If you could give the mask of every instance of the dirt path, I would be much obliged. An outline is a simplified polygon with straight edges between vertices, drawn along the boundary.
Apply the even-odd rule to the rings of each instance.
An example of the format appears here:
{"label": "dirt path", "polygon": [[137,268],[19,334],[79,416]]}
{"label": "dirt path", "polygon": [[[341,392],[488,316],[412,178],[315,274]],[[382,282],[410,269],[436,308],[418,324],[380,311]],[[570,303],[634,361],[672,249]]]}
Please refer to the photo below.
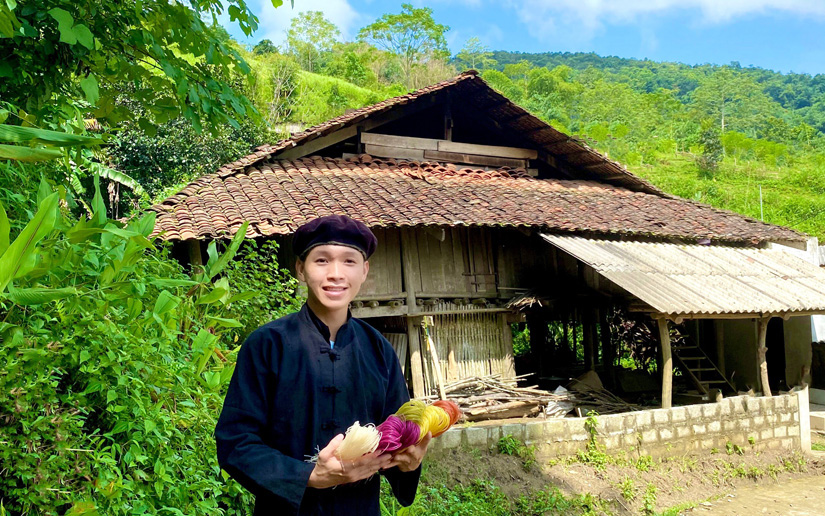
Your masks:
{"label": "dirt path", "polygon": [[689,514],[723,516],[735,516],[742,515],[759,516],[763,515],[788,516],[819,516],[825,514],[825,475],[804,478],[787,480],[777,484],[744,487],[736,490],[735,493],[713,502],[705,502],[692,510]]}

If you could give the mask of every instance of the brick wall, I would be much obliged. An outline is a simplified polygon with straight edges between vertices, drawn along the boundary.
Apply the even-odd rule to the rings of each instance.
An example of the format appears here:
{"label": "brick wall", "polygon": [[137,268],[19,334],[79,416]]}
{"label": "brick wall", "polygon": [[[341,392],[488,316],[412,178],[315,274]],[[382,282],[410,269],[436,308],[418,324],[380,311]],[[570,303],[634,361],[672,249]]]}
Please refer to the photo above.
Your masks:
{"label": "brick wall", "polygon": [[[622,414],[598,416],[598,440],[609,451],[636,448],[642,453],[660,456],[705,451],[716,448],[723,452],[727,443],[750,447],[749,438],[753,440],[755,449],[810,449],[808,414],[808,391],[804,390],[788,394],[769,397],[738,396],[724,399],[720,402],[663,409],[655,409]],[[511,435],[527,443],[540,447],[543,451],[562,456],[571,455],[584,448],[590,436],[585,427],[586,418],[562,418],[498,425],[480,425],[464,427],[455,427],[431,443],[432,452],[464,446],[485,448],[494,446],[503,435]]]}

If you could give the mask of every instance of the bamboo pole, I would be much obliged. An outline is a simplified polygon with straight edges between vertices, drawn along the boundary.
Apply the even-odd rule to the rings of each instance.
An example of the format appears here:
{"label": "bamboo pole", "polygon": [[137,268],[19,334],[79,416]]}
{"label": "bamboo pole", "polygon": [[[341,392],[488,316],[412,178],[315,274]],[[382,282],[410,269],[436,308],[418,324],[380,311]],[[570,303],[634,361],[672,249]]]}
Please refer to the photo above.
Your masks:
{"label": "bamboo pole", "polygon": [[758,358],[760,373],[762,392],[764,396],[771,397],[772,393],[770,388],[769,381],[766,357],[767,350],[766,341],[767,331],[770,317],[763,317],[758,320]]}
{"label": "bamboo pole", "polygon": [[672,405],[672,389],[673,369],[671,351],[671,345],[667,319],[661,317],[657,322],[662,353],[662,408],[670,408]]}

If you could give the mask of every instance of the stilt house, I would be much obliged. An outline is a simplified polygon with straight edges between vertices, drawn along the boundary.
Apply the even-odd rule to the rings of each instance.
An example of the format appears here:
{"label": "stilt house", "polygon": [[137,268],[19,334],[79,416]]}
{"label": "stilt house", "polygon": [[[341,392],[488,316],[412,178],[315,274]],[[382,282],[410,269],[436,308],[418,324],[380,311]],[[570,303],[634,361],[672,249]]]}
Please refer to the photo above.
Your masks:
{"label": "stilt house", "polygon": [[[773,246],[806,249],[806,235],[667,194],[579,141],[559,131],[508,100],[471,71],[432,86],[347,113],[278,142],[200,178],[151,209],[157,212],[156,234],[176,242],[193,263],[200,263],[208,239],[230,239],[245,220],[250,222],[246,237],[283,240],[281,264],[293,264],[288,237],[297,227],[318,216],[343,213],[367,223],[377,235],[380,247],[371,260],[370,276],[352,307],[353,315],[367,319],[390,339],[399,355],[415,397],[430,392],[440,383],[494,372],[511,378],[515,373],[511,324],[527,320],[534,359],[529,366],[543,378],[566,378],[584,370],[598,369],[609,384],[617,357],[608,337],[609,308],[618,304],[659,322],[663,406],[670,406],[673,361],[683,371],[682,377],[697,394],[752,386],[768,393],[770,385],[798,384],[810,362],[811,328],[808,315],[825,311],[825,272]],[[668,322],[685,325],[693,339],[671,349]]]}

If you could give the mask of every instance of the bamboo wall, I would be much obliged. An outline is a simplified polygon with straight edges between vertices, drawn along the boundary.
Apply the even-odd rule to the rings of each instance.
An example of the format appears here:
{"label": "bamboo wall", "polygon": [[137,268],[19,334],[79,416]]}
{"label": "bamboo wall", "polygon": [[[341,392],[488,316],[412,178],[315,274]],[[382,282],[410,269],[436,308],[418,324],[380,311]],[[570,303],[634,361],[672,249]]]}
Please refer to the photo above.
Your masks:
{"label": "bamboo wall", "polygon": [[[433,316],[433,325],[428,327],[429,336],[435,348],[439,363],[442,382],[447,383],[464,378],[494,374],[501,374],[505,379],[515,376],[512,346],[512,338],[509,326],[505,322],[503,313],[474,312],[456,314],[448,314]],[[431,353],[429,351],[426,334],[422,331],[420,335],[422,369],[424,373],[425,388],[429,393],[437,388],[436,374]]]}

